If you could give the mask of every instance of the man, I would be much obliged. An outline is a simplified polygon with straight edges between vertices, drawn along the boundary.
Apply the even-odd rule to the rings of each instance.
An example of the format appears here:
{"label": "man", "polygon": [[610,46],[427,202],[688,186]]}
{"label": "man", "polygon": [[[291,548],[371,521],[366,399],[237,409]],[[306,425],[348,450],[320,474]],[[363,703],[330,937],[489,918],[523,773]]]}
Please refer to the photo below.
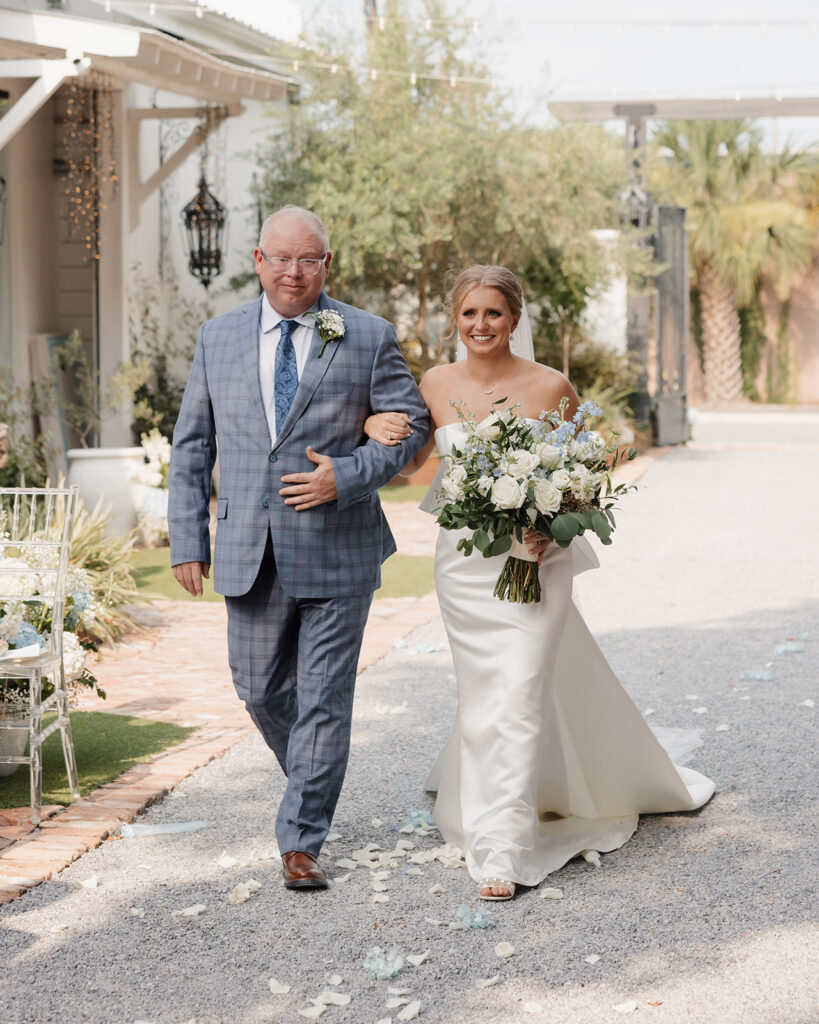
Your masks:
{"label": "man", "polygon": [[[229,662],[236,690],[288,778],[275,823],[286,887],[326,889],[327,881],[316,860],[334,814],[348,758],[354,685],[360,645],[373,591],[380,586],[380,564],[396,549],[376,492],[424,446],[430,426],[427,410],[398,347],[393,326],[374,315],[328,298],[322,291],[331,260],[327,231],[314,213],[287,206],[265,220],[253,258],[264,294],[258,299],[203,324],[173,438],[169,512],[172,566],[175,577],[189,593],[200,596],[210,561],[208,500],[218,437],[220,472],[214,563],[214,588],[227,597]],[[412,418],[413,434],[391,448],[366,439],[362,425],[371,412],[404,409]]]}

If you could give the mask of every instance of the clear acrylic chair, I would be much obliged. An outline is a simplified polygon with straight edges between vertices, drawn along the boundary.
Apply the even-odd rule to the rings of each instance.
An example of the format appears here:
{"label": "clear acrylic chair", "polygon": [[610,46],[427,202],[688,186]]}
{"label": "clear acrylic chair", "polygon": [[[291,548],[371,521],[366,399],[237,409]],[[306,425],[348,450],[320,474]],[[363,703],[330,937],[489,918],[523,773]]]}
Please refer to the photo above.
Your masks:
{"label": "clear acrylic chair", "polygon": [[[33,824],[40,823],[42,796],[42,744],[56,729],[60,730],[70,791],[75,798],[80,796],[68,707],[68,698],[63,660],[63,626],[65,611],[66,587],[72,530],[78,497],[77,486],[65,488],[0,488],[0,608],[18,605],[22,599],[29,606],[51,613],[51,630],[45,648],[16,657],[13,648],[0,655],[0,730],[28,730],[29,754],[0,754],[0,764],[28,764],[30,773],[31,813]],[[6,682],[11,679],[28,681],[28,721],[13,720],[6,697]],[[50,710],[56,710],[56,719],[43,729],[43,715]],[[42,695],[44,680],[53,684],[53,691],[44,701]]]}

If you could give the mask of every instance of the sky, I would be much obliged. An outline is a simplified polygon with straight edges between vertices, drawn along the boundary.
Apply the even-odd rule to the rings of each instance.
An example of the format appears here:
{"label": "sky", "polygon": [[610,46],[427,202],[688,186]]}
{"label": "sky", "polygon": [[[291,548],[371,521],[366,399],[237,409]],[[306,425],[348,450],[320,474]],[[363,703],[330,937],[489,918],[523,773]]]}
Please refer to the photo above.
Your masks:
{"label": "sky", "polygon": [[[462,3],[452,0],[446,6],[451,15],[475,23],[473,38],[492,74],[511,94],[516,114],[534,121],[546,121],[548,100],[634,99],[669,98],[775,97],[786,103],[789,96],[819,97],[819,4],[814,0],[744,0],[740,3],[715,0],[657,0],[641,3],[622,3],[615,0],[573,0],[571,6],[549,0],[474,0]],[[344,26],[363,27],[363,0],[298,0],[306,32],[314,19]],[[787,143],[805,147],[819,141],[819,118],[780,118],[763,122],[769,147]],[[385,8],[384,0],[375,0],[380,14]],[[548,23],[572,17],[572,24]]]}

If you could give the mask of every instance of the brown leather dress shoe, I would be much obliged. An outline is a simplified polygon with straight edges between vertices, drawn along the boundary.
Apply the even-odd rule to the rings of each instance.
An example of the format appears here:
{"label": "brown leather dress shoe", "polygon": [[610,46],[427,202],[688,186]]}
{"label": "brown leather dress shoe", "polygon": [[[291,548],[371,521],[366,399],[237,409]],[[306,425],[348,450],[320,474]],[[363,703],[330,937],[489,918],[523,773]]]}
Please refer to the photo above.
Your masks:
{"label": "brown leather dress shoe", "polygon": [[326,889],[328,885],[327,877],[317,863],[317,858],[310,854],[297,851],[291,851],[281,855],[285,888],[291,889]]}

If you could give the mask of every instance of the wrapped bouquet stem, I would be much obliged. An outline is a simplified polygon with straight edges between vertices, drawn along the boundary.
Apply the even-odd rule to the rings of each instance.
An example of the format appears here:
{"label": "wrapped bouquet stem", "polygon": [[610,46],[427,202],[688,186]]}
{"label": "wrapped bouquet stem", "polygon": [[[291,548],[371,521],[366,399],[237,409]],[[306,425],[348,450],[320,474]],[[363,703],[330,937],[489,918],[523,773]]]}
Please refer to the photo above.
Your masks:
{"label": "wrapped bouquet stem", "polygon": [[[590,426],[602,413],[593,403],[583,403],[570,421],[564,418],[568,402],[565,398],[557,410],[543,411],[537,420],[520,417],[515,406],[494,413],[478,424],[458,411],[466,437],[460,448],[456,443],[447,457],[450,466],[440,485],[443,504],[437,519],[443,529],[471,531],[471,536],[461,537],[456,548],[468,556],[476,549],[485,557],[508,554],[493,592],[497,598],[524,603],[539,602],[541,595],[537,559],[523,546],[527,531],[537,532],[564,548],[587,529],[593,531],[605,545],[610,543],[615,523],[613,511],[616,500],[631,487],[623,484],[612,486],[611,474],[618,461],[617,444],[608,444]],[[638,452],[630,448],[625,460],[632,460]]]}

